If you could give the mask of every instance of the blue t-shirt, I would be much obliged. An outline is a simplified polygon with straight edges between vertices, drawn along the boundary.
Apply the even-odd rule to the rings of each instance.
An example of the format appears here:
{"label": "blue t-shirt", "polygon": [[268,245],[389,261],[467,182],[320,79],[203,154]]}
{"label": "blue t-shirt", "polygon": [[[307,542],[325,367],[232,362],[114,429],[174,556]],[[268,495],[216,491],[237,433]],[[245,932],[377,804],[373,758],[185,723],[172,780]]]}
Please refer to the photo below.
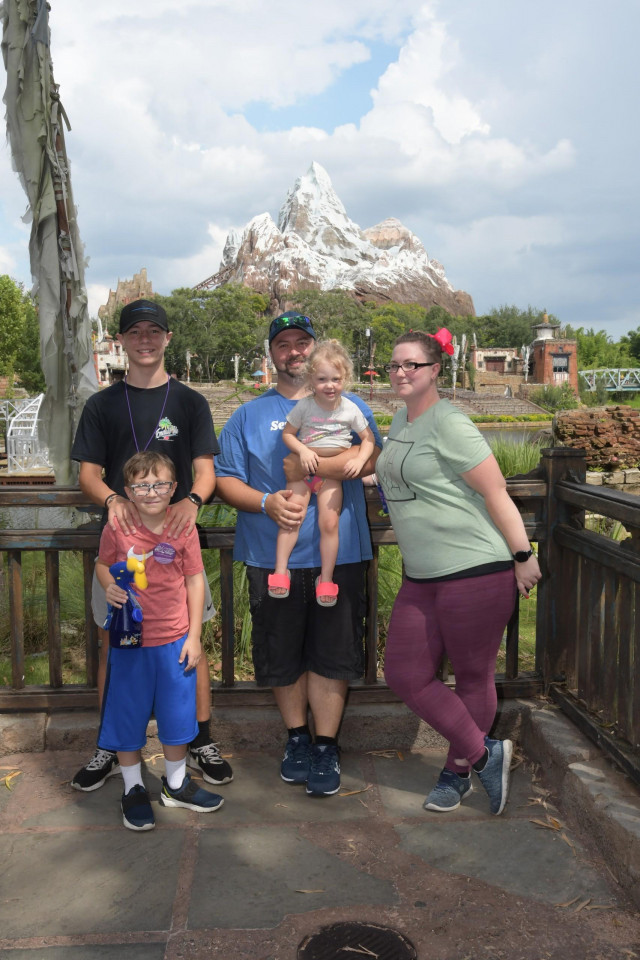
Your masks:
{"label": "blue t-shirt", "polygon": [[[290,452],[282,440],[282,433],[289,413],[297,401],[285,399],[276,389],[272,389],[237,409],[222,430],[219,439],[221,453],[215,460],[217,477],[235,477],[255,489],[270,493],[288,488],[282,464],[283,460]],[[356,479],[343,481],[343,508],[340,516],[338,564],[354,563],[371,558],[372,554],[362,481]],[[269,569],[274,569],[278,525],[265,514],[238,511],[235,537],[234,558],[249,565]],[[289,563],[289,568],[306,569],[320,566],[319,533],[317,522],[316,497],[312,495],[307,513]],[[374,435],[376,446],[381,447],[381,439],[371,411],[358,396],[349,393],[349,397],[362,410]],[[354,443],[360,443],[359,437],[354,435]]]}

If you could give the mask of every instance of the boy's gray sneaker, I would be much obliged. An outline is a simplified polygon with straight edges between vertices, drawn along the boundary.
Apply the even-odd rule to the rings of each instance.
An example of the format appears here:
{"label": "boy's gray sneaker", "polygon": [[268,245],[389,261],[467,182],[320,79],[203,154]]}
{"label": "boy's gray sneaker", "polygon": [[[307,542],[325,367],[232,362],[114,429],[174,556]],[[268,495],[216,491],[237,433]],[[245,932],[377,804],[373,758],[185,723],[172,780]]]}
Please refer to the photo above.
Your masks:
{"label": "boy's gray sneaker", "polygon": [[463,777],[445,768],[441,772],[437,783],[425,800],[423,805],[424,809],[442,812],[450,812],[455,810],[460,806],[461,800],[473,792],[470,775]]}
{"label": "boy's gray sneaker", "polygon": [[507,802],[508,796],[511,760],[513,751],[513,746],[510,740],[499,741],[485,737],[485,745],[488,751],[488,757],[484,769],[476,772],[490,799],[490,810],[493,815],[501,814]]}
{"label": "boy's gray sneaker", "polygon": [[281,777],[286,783],[305,784],[308,778],[311,762],[311,752],[312,748],[311,737],[306,734],[299,734],[290,737],[287,742],[283,759],[281,765]]}
{"label": "boy's gray sneaker", "polygon": [[77,772],[70,783],[73,788],[86,792],[91,792],[101,787],[108,778],[120,772],[120,767],[117,755],[115,752],[97,748],[91,760]]}

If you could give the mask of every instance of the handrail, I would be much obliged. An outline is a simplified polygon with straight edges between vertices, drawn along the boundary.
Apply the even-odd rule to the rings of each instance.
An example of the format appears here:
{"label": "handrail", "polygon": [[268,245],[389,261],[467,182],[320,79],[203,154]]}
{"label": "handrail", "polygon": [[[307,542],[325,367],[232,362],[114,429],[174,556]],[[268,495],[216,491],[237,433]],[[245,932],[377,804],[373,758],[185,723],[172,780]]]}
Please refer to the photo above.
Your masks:
{"label": "handrail", "polygon": [[[93,561],[99,542],[99,526],[95,520],[76,528],[30,530],[0,529],[0,551],[8,554],[8,589],[11,613],[12,689],[0,689],[0,710],[53,708],[71,705],[90,706],[96,703],[95,687],[98,659],[97,633],[91,613],[90,600]],[[21,553],[36,550],[44,551],[46,558],[50,684],[43,688],[29,688],[24,681],[24,652]],[[87,684],[79,686],[63,684],[61,668],[62,650],[59,616],[58,556],[62,551],[80,551],[83,557],[84,578]],[[252,682],[236,683],[234,676],[233,546],[235,531],[232,527],[207,527],[199,530],[202,549],[220,552],[222,680],[215,682],[216,700],[229,695],[236,702],[260,695]],[[353,685],[352,692],[357,697],[395,699],[378,676],[378,568],[380,548],[397,542],[388,518],[380,515],[381,503],[376,488],[368,487],[365,491],[374,556],[367,577],[367,614],[365,622],[365,676],[363,682]],[[91,514],[101,512],[77,488],[52,486],[41,488],[14,486],[0,489],[0,510],[6,507],[76,507]],[[541,680],[527,674],[521,675],[518,666],[518,606],[508,627],[505,675],[497,679],[500,696],[526,696],[541,688]],[[523,511],[528,534],[532,540],[544,541],[545,533],[541,519],[546,489],[545,483],[536,478],[521,478],[510,482],[510,490]]]}

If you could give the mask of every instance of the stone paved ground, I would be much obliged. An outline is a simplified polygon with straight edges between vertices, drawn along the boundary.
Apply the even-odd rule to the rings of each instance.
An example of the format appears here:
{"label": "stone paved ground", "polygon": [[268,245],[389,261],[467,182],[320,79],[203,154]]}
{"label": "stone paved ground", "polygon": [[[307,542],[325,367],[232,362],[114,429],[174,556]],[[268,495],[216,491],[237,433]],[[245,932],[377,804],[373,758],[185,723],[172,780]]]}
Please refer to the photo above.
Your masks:
{"label": "stone paved ground", "polygon": [[[601,819],[622,811],[630,828],[623,843],[637,848],[640,798],[616,773],[611,780],[602,776],[586,816],[573,816],[567,776],[597,780],[603,764],[562,719],[549,711],[536,731],[521,735],[537,756],[547,748],[549,781],[519,751],[509,806],[501,818],[491,818],[480,784],[457,812],[447,815],[424,812],[421,803],[442,764],[442,752],[432,747],[412,752],[349,750],[343,754],[343,788],[339,796],[317,801],[279,780],[279,751],[233,751],[234,782],[221,788],[226,803],[219,812],[205,816],[158,805],[161,763],[148,751],[146,778],[156,811],[157,828],[139,835],[123,829],[119,812],[120,776],[89,795],[71,790],[68,780],[87,755],[74,749],[2,757],[0,775],[20,770],[9,789],[0,785],[0,954],[16,960],[206,960],[294,960],[301,939],[324,925],[345,920],[371,921],[397,929],[413,942],[421,960],[541,960],[607,960],[640,957],[640,917],[629,895],[637,890],[624,854],[598,847],[590,818],[595,811]],[[561,756],[567,764],[559,799],[570,799],[562,810],[553,791]]]}

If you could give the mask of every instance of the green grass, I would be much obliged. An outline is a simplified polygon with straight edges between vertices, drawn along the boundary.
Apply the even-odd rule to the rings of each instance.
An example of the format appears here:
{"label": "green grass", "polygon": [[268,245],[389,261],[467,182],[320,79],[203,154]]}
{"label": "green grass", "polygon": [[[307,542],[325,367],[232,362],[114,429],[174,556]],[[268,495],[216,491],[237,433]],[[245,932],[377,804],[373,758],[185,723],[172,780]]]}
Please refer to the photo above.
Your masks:
{"label": "green grass", "polygon": [[528,473],[537,467],[541,458],[542,443],[535,441],[522,440],[516,443],[497,436],[489,441],[493,453],[504,476],[509,477]]}

